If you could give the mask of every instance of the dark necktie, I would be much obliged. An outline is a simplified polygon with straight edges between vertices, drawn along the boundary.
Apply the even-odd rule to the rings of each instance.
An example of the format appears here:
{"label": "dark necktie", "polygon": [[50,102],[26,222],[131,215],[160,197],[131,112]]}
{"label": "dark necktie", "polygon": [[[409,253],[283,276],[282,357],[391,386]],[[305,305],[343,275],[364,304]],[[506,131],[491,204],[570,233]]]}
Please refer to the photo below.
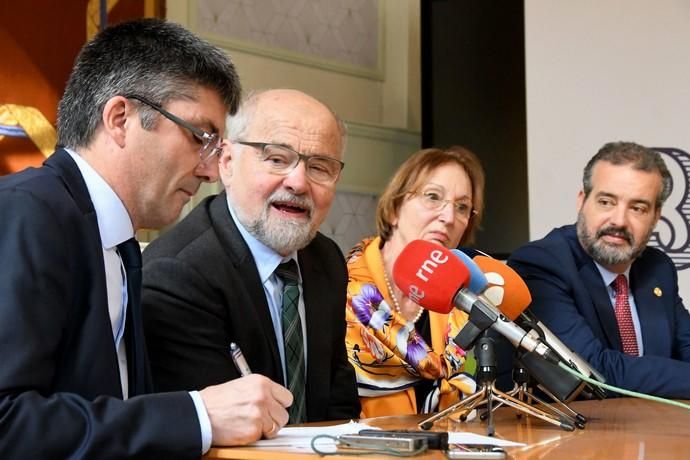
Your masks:
{"label": "dark necktie", "polygon": [[127,354],[129,381],[129,397],[147,393],[147,381],[149,377],[144,338],[140,298],[142,279],[141,273],[142,261],[139,244],[134,237],[116,246],[121,257],[126,271],[128,301],[125,325],[125,341]]}
{"label": "dark necktie", "polygon": [[293,395],[294,401],[289,410],[289,423],[301,423],[306,421],[305,369],[304,343],[301,322],[298,309],[299,295],[297,265],[293,259],[282,264],[276,269],[275,273],[283,282],[282,310],[281,317],[285,354],[287,381],[287,386]]}
{"label": "dark necktie", "polygon": [[628,283],[626,277],[620,273],[612,284],[616,293],[615,300],[615,314],[618,325],[624,353],[635,356],[639,356],[639,351],[631,313],[631,308],[629,303],[628,290]]}

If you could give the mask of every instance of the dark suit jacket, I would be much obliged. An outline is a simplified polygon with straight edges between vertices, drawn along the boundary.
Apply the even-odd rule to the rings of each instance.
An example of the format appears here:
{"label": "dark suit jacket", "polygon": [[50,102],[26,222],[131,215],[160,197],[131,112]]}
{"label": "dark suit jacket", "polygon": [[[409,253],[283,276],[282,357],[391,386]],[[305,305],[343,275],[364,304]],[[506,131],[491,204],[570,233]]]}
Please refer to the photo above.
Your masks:
{"label": "dark suit jacket", "polygon": [[[229,344],[234,341],[240,346],[253,372],[264,375],[276,382],[284,384],[281,364],[267,301],[252,254],[229,214],[225,192],[202,202],[179,224],[149,245],[144,252],[143,289],[144,318],[155,386],[160,390],[198,389],[239,377],[229,353]],[[297,251],[302,278],[306,317],[307,355],[307,371],[306,394],[308,421],[357,418],[360,411],[353,369],[348,362],[345,350],[345,308],[347,276],[343,257],[334,242],[319,233],[304,250]]]}
{"label": "dark suit jacket", "polygon": [[[201,450],[200,430],[192,399],[185,393],[135,397],[122,402],[119,373],[107,303],[102,247],[95,212],[85,184],[75,163],[65,151],[56,151],[41,168],[33,168],[0,179],[0,341],[0,453],[2,458],[72,458],[199,457]],[[133,376],[136,369],[146,369],[148,364],[130,358],[128,364]],[[130,381],[130,389],[148,390],[144,374],[138,382]],[[143,337],[125,337],[129,340],[143,342]],[[128,323],[135,321],[128,310]]]}
{"label": "dark suit jacket", "polygon": [[624,354],[613,308],[605,285],[593,261],[584,251],[578,241],[574,224],[552,230],[544,239],[530,243],[514,252],[508,262],[524,279],[530,289],[533,299],[530,307],[539,319],[568,346],[579,354],[604,375],[608,383],[635,391],[667,397],[690,398],[690,316],[679,298],[677,273],[670,259],[658,249],[647,248],[633,264],[630,271],[630,282],[640,321],[645,356],[635,357]]}

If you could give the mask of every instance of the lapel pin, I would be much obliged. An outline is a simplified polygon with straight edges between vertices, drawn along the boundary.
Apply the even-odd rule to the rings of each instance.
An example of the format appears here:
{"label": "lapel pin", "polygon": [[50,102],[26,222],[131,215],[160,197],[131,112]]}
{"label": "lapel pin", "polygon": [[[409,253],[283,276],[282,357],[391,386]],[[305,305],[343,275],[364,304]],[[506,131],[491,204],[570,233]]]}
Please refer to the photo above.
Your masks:
{"label": "lapel pin", "polygon": [[661,297],[662,295],[662,291],[659,287],[655,287],[653,291],[654,295],[658,297]]}

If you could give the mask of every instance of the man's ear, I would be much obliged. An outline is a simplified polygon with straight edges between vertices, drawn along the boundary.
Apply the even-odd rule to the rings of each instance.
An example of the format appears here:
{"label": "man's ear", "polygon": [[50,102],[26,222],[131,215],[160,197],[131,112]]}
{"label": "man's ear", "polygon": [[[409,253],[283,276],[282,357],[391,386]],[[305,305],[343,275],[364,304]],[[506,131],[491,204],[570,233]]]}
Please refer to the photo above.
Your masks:
{"label": "man's ear", "polygon": [[136,112],[133,106],[127,99],[122,96],[115,96],[107,101],[103,109],[102,115],[103,129],[106,135],[114,141],[122,149],[125,145],[127,126],[127,122],[132,123],[138,117],[134,116]]}
{"label": "man's ear", "polygon": [[237,154],[236,149],[239,147],[229,141],[225,140],[222,145],[223,149],[219,159],[219,175],[224,183],[232,177],[234,167],[237,160]]}

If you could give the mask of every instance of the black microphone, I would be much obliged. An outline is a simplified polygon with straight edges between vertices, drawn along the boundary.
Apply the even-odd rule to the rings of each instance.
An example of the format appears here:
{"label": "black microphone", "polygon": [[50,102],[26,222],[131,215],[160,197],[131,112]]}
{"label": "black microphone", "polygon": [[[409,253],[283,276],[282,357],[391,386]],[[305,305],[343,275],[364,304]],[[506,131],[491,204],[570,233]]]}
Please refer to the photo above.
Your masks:
{"label": "black microphone", "polygon": [[[555,352],[561,356],[563,362],[576,371],[594,380],[604,383],[607,381],[597,370],[593,368],[578,354],[570,349],[540,321],[528,310],[522,313],[516,322],[526,328],[529,328],[537,332],[543,341],[547,343]],[[586,384],[580,387],[574,389],[563,384],[560,391],[554,391],[562,401],[569,401],[579,396],[589,399],[593,398],[602,399],[606,399],[606,392],[600,387],[595,385]],[[548,378],[549,381],[555,381],[555,377],[565,381],[569,380],[561,369],[551,369],[547,367],[541,370],[540,376],[544,376],[553,374],[553,378]],[[530,368],[539,367],[538,363],[531,363],[532,359],[528,356],[524,356],[519,359],[530,362]],[[570,376],[573,380],[576,377]]]}
{"label": "black microphone", "polygon": [[[495,285],[483,288],[485,296],[495,301],[495,305],[507,316],[532,334],[535,334],[558,355],[563,363],[586,376],[603,383],[605,379],[582,358],[564,344],[526,308],[531,302],[531,296],[525,283],[517,273],[504,263],[492,258],[479,255],[471,261],[464,261],[473,277],[476,272],[481,273],[487,283],[490,277]],[[599,387],[589,384],[558,367],[539,361],[539,357],[526,353],[519,356],[522,363],[543,387],[549,388],[562,401],[572,400],[575,396],[605,398],[607,393]]]}

